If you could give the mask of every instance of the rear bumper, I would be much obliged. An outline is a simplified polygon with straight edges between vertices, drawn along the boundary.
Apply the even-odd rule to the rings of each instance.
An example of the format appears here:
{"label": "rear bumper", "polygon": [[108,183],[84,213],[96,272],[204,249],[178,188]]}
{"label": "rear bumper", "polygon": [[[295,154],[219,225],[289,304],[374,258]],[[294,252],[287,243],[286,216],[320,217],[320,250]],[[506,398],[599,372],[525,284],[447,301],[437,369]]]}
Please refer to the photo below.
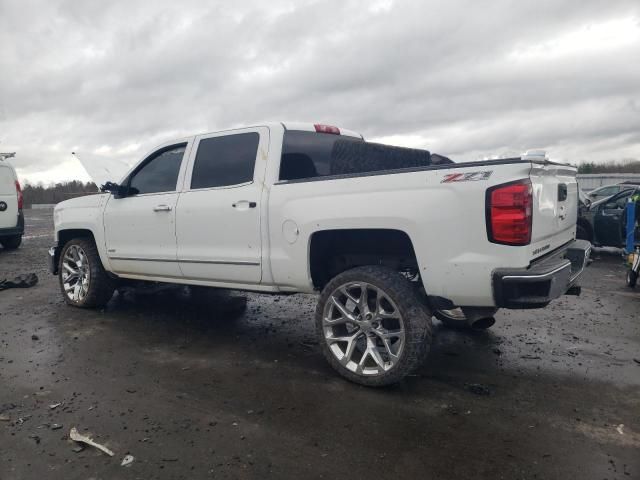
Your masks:
{"label": "rear bumper", "polygon": [[519,309],[544,307],[552,300],[565,294],[569,289],[575,285],[588,263],[591,248],[591,244],[584,240],[575,240],[563,248],[544,258],[533,262],[528,268],[518,269],[500,269],[493,272],[493,284],[494,298],[497,307]]}
{"label": "rear bumper", "polygon": [[0,237],[14,236],[19,235],[24,235],[24,216],[22,211],[19,211],[18,216],[17,224],[15,227],[7,228],[0,228]]}

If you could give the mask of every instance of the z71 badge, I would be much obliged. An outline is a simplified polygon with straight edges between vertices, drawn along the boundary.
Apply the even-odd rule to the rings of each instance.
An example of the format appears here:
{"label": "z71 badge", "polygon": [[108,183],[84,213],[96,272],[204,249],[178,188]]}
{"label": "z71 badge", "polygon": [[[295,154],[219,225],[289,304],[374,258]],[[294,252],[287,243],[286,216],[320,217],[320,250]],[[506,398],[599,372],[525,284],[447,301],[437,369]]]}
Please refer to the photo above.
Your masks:
{"label": "z71 badge", "polygon": [[450,174],[446,174],[441,182],[442,183],[462,182],[467,181],[476,181],[487,180],[491,175],[493,171],[479,171],[475,172],[459,173]]}

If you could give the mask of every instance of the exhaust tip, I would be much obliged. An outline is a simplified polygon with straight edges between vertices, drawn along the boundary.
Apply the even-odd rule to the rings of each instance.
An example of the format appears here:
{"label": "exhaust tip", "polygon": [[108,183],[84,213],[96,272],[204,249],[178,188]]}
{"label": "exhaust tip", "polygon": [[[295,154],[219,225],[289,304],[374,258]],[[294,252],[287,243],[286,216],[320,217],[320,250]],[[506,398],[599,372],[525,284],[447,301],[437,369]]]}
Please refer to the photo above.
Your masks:
{"label": "exhaust tip", "polygon": [[479,318],[471,322],[470,323],[470,327],[475,330],[485,330],[489,328],[495,324],[495,318],[493,317],[485,317],[483,318]]}

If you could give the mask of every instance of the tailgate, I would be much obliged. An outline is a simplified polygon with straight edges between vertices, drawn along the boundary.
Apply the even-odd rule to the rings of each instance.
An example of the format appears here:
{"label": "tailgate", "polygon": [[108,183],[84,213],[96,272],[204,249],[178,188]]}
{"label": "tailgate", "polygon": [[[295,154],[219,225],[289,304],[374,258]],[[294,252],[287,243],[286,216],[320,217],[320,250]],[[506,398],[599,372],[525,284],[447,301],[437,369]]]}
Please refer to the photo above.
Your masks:
{"label": "tailgate", "polygon": [[12,170],[6,166],[0,165],[0,202],[2,202],[0,210],[0,229],[16,227],[18,214],[17,201],[17,196],[15,184],[15,179]]}
{"label": "tailgate", "polygon": [[576,178],[576,169],[570,166],[547,163],[539,163],[533,162],[530,177],[533,189],[533,210],[532,237],[530,245],[530,259],[532,260],[548,253],[574,239],[578,212],[578,188]]}

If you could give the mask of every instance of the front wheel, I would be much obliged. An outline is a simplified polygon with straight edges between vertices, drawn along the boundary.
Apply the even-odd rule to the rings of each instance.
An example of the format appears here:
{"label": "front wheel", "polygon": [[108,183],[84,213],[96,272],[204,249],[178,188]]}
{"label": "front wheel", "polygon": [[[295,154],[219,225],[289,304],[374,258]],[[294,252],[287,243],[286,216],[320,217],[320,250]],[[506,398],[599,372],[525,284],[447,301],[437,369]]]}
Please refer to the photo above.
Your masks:
{"label": "front wheel", "polygon": [[368,386],[383,386],[398,382],[421,365],[428,353],[431,340],[431,314],[420,301],[416,291],[409,281],[398,272],[379,266],[365,266],[351,269],[338,275],[327,284],[320,297],[316,311],[316,328],[323,354],[333,368],[350,381]]}
{"label": "front wheel", "polygon": [[91,239],[83,238],[69,240],[64,246],[61,253],[59,263],[59,278],[60,288],[64,299],[67,304],[82,308],[94,308],[106,305],[113,295],[115,288],[115,282],[109,277],[102,264],[95,244]]}
{"label": "front wheel", "polygon": [[14,236],[4,237],[0,238],[0,243],[4,248],[8,250],[12,250],[16,249],[21,245],[22,239],[22,235],[16,235]]}

